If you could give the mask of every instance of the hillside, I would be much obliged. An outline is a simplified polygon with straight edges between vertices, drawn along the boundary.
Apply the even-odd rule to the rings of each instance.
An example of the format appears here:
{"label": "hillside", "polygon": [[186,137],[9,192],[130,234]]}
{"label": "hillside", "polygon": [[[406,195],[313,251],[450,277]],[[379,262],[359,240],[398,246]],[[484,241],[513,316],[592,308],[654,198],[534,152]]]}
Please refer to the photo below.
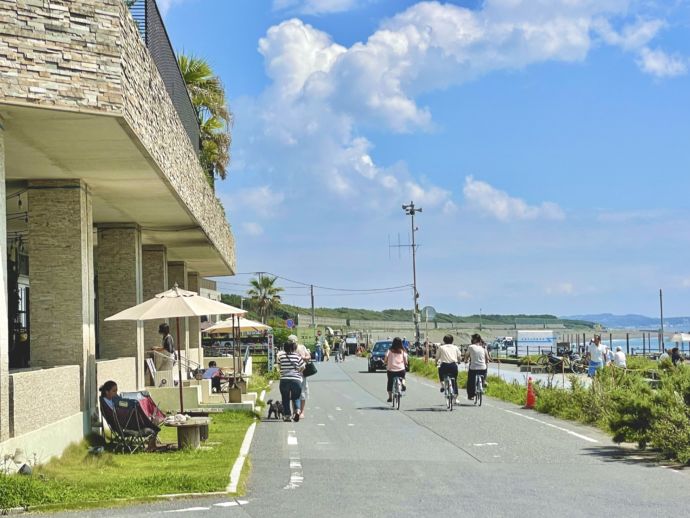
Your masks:
{"label": "hillside", "polygon": [[[541,323],[545,321],[559,321],[569,326],[588,327],[594,327],[593,321],[584,321],[579,319],[563,318],[548,314],[532,315],[521,314],[513,315],[472,315],[462,316],[444,313],[438,313],[433,321],[451,323],[477,322],[481,321],[484,325],[497,324],[532,323]],[[342,308],[315,308],[315,316],[322,317],[345,319],[381,321],[412,321],[413,317],[412,311],[408,309],[388,309],[381,311],[377,311],[359,308]],[[281,320],[295,318],[298,314],[311,315],[311,308],[306,308],[285,304],[281,304],[274,313],[274,318]],[[240,296],[223,294],[221,299],[226,303],[238,307],[240,306]],[[244,307],[250,310],[249,318],[258,318],[251,308]]]}

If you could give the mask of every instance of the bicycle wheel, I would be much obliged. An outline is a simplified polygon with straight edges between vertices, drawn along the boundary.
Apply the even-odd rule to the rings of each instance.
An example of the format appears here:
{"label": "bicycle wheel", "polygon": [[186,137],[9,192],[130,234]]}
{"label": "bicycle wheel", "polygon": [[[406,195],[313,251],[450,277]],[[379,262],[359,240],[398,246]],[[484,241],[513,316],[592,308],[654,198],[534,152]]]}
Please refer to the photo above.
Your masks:
{"label": "bicycle wheel", "polygon": [[550,363],[549,358],[547,355],[541,355],[537,360],[536,364],[541,367],[548,367]]}
{"label": "bicycle wheel", "polygon": [[453,403],[453,395],[452,384],[447,376],[444,380],[444,390],[446,401],[447,410],[452,411]]}
{"label": "bicycle wheel", "polygon": [[396,393],[394,397],[394,408],[397,410],[401,409],[400,408],[400,403],[401,397],[400,393]]}
{"label": "bicycle wheel", "polygon": [[478,378],[477,376],[476,388],[476,392],[475,403],[479,405],[477,406],[482,406],[484,388],[483,377],[479,376]]}

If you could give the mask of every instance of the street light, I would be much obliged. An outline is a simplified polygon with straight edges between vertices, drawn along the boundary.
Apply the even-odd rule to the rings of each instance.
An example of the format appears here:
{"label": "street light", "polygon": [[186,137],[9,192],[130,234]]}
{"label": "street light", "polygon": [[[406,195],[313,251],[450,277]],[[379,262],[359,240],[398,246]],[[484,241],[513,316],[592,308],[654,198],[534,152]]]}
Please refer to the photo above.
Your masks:
{"label": "street light", "polygon": [[419,296],[416,283],[416,253],[415,234],[418,229],[415,225],[414,221],[415,213],[422,213],[422,208],[416,208],[412,200],[409,204],[403,204],[402,208],[407,215],[411,216],[412,242],[412,255],[413,277],[414,327],[415,325],[415,345],[420,343],[419,316],[418,300]]}

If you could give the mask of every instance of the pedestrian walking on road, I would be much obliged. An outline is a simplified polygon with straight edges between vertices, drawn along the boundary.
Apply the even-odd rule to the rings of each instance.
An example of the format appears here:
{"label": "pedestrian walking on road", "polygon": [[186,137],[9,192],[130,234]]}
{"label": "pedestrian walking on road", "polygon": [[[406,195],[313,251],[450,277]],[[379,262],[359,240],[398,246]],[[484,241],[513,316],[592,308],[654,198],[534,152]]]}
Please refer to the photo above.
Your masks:
{"label": "pedestrian walking on road", "polygon": [[471,345],[469,346],[465,355],[465,363],[469,362],[467,385],[467,394],[468,400],[474,400],[476,395],[476,382],[477,376],[483,375],[486,380],[488,365],[490,359],[487,350],[483,345],[483,340],[479,334],[473,334],[471,338]]}
{"label": "pedestrian walking on road", "polygon": [[388,397],[387,402],[392,402],[392,394],[393,380],[396,376],[402,378],[402,390],[405,391],[406,387],[405,381],[406,367],[408,363],[408,356],[404,349],[402,340],[398,337],[394,337],[389,349],[384,356],[384,362],[387,372],[387,387]]}
{"label": "pedestrian walking on road", "polygon": [[283,407],[284,421],[290,421],[292,411],[292,418],[296,423],[300,418],[300,407],[301,387],[303,378],[302,373],[304,369],[305,365],[304,361],[296,352],[297,345],[295,341],[288,340],[284,346],[284,350],[278,354],[278,363],[280,367],[281,376],[280,381],[280,389]]}
{"label": "pedestrian walking on road", "polygon": [[322,343],[323,352],[325,361],[329,361],[331,349],[328,340],[324,337],[321,343]]}
{"label": "pedestrian walking on road", "polygon": [[[309,387],[307,377],[303,376],[301,387],[300,404],[300,418],[304,418],[305,414],[306,401],[309,396]],[[297,354],[301,357],[306,364],[311,358],[311,353],[304,344],[298,344],[296,350]],[[295,335],[290,335],[287,339],[293,339],[296,344],[298,340]]]}

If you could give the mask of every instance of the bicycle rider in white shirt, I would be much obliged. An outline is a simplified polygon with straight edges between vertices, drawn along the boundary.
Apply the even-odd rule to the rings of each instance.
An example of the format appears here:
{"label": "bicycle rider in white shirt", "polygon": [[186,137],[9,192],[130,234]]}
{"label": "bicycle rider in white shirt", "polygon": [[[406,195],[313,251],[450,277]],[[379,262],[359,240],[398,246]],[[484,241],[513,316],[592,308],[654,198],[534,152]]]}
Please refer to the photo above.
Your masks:
{"label": "bicycle rider in white shirt", "polygon": [[441,385],[440,391],[444,393],[444,380],[446,376],[451,376],[453,394],[457,399],[458,393],[458,387],[457,383],[458,371],[458,363],[462,361],[461,353],[458,347],[453,344],[453,336],[448,334],[443,337],[443,345],[437,348],[436,354],[436,358],[438,369],[438,374]]}

